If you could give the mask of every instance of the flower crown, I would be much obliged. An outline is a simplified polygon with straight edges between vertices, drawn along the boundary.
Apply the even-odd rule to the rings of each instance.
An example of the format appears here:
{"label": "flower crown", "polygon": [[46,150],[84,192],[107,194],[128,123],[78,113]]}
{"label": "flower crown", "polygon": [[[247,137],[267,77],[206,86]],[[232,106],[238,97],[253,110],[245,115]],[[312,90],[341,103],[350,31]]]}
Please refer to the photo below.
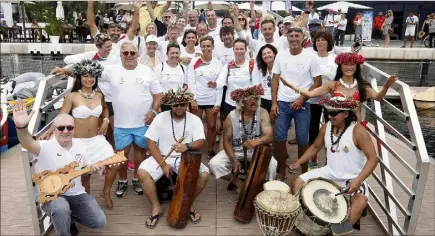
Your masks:
{"label": "flower crown", "polygon": [[111,40],[110,36],[106,34],[101,33],[96,35],[95,34],[94,41],[96,45],[101,45],[106,41],[107,41]]}
{"label": "flower crown", "polygon": [[72,69],[73,73],[73,75],[78,76],[87,75],[85,74],[90,74],[96,78],[102,77],[101,76],[104,69],[100,64],[99,62],[90,60],[89,59],[85,59],[75,64],[74,65]]}
{"label": "flower crown", "polygon": [[194,100],[194,95],[191,91],[186,88],[180,88],[176,89],[171,89],[169,90],[165,93],[164,94],[162,98],[162,103],[165,105],[173,105],[177,104],[188,103]]}
{"label": "flower crown", "polygon": [[255,85],[247,88],[245,89],[237,89],[231,92],[231,97],[234,101],[238,102],[242,100],[245,100],[252,97],[259,97],[262,95],[264,95],[264,90],[261,84],[257,85]]}
{"label": "flower crown", "polygon": [[356,53],[342,53],[338,55],[335,60],[335,63],[339,65],[345,63],[350,63],[363,64],[365,61],[364,57]]}
{"label": "flower crown", "polygon": [[331,110],[352,110],[358,107],[360,103],[352,98],[347,98],[336,96],[331,98],[329,97],[324,96],[319,99],[319,104],[324,106],[326,109]]}

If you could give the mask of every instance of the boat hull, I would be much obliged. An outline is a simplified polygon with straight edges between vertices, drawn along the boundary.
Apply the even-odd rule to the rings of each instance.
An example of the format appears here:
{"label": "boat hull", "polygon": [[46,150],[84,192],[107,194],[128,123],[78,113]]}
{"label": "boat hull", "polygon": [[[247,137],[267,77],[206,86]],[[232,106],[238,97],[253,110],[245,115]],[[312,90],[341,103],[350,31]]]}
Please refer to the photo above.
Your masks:
{"label": "boat hull", "polygon": [[417,109],[421,110],[430,109],[435,109],[435,101],[424,101],[414,100],[415,105]]}

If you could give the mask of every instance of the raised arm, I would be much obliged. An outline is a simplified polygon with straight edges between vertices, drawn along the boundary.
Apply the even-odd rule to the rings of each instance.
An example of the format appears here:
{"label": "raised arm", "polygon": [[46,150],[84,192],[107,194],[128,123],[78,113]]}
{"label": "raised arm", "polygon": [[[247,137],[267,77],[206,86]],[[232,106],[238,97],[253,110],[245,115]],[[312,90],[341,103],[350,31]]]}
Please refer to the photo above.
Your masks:
{"label": "raised arm", "polygon": [[366,90],[366,96],[373,100],[380,101],[384,98],[390,86],[396,82],[397,78],[397,77],[393,75],[389,77],[383,86],[381,90],[382,91],[377,92],[372,88],[371,87],[367,87]]}
{"label": "raised arm", "polygon": [[[147,1],[146,4],[147,2],[147,10],[150,16],[151,22],[154,22],[156,18],[156,17],[153,7],[152,9],[151,1]],[[144,25],[143,27],[145,27]]]}
{"label": "raised arm", "polygon": [[34,113],[32,110],[28,115],[27,110],[24,100],[17,100],[15,104],[12,106],[13,112],[13,119],[17,130],[17,134],[19,141],[23,148],[27,149],[30,152],[36,156],[39,156],[41,148],[40,143],[33,139],[32,135],[28,132],[28,124],[30,120]]}
{"label": "raised arm", "polygon": [[98,30],[97,26],[95,24],[95,19],[94,6],[94,2],[93,0],[89,0],[88,2],[87,13],[87,20],[89,28],[90,28],[92,38],[93,37],[97,34]]}
{"label": "raised arm", "polygon": [[189,6],[189,0],[184,0],[183,3],[183,13],[182,15],[185,20],[186,18],[186,22],[188,18]]}
{"label": "raised arm", "polygon": [[[324,95],[328,93],[333,90],[334,83],[333,81],[323,84],[323,85],[312,90],[311,91],[306,89],[301,89],[289,83],[281,77],[280,79],[283,84],[288,87],[298,92],[302,95],[308,98],[310,98]],[[273,95],[273,90],[272,93]]]}
{"label": "raised arm", "polygon": [[169,9],[172,3],[172,1],[166,1],[166,2],[163,7],[163,11],[165,11]]}
{"label": "raised arm", "polygon": [[142,7],[142,2],[135,2],[134,5],[134,9],[132,21],[128,31],[127,30],[127,35],[129,39],[129,40],[133,40],[136,35],[137,30],[139,22],[140,11],[141,5]]}
{"label": "raised arm", "polygon": [[[250,5],[251,17],[251,21],[255,22],[255,20],[257,16],[256,17],[256,12],[254,6],[255,6],[255,2],[254,0],[250,0]],[[249,23],[248,21],[247,23]]]}

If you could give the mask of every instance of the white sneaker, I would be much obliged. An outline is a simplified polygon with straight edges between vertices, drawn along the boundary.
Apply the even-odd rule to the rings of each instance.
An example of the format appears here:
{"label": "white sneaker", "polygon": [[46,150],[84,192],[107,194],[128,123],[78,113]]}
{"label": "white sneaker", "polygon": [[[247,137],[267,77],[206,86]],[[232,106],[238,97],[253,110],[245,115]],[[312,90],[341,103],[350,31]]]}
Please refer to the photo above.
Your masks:
{"label": "white sneaker", "polygon": [[376,44],[376,47],[379,47],[379,44]]}

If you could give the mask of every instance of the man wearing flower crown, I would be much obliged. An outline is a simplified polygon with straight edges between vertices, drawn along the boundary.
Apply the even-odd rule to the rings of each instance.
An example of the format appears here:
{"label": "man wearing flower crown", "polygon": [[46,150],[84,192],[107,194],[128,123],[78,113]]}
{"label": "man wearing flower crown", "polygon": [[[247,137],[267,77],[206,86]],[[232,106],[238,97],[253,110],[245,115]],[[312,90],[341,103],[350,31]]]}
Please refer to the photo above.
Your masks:
{"label": "man wearing flower crown", "polygon": [[[241,168],[240,160],[244,159],[243,148],[248,148],[248,158],[252,158],[254,148],[260,145],[267,145],[271,144],[273,139],[272,128],[267,110],[259,106],[260,99],[264,92],[262,85],[256,85],[247,88],[234,90],[231,94],[231,98],[237,102],[237,109],[230,112],[225,120],[223,129],[224,133],[223,145],[224,149],[211,159],[209,163],[210,169],[217,179],[221,178],[228,181],[237,186],[239,190],[242,186],[243,182],[237,178],[232,178],[234,173],[240,172]],[[273,157],[269,164],[267,178],[270,180],[274,179],[276,175],[277,162]]]}
{"label": "man wearing flower crown", "polygon": [[329,121],[322,126],[314,143],[308,149],[294,164],[290,165],[291,169],[299,168],[302,164],[310,160],[313,155],[317,155],[322,148],[326,147],[328,163],[323,167],[309,171],[301,175],[292,181],[291,185],[292,193],[296,194],[309,180],[317,178],[325,178],[333,181],[341,187],[347,190],[346,194],[352,194],[349,221],[353,225],[357,222],[367,205],[368,199],[368,187],[365,181],[375,169],[378,163],[377,155],[373,143],[369,134],[364,127],[360,123],[356,123],[357,118],[353,110],[358,107],[359,102],[350,98],[334,97],[332,98],[322,98],[319,102],[328,110],[328,114]]}
{"label": "man wearing flower crown", "polygon": [[[157,196],[155,184],[163,175],[169,176],[172,170],[177,173],[180,166],[180,154],[189,151],[201,150],[204,144],[205,138],[204,129],[201,119],[193,114],[187,111],[188,104],[194,99],[194,95],[188,89],[180,88],[177,90],[170,90],[163,95],[162,104],[171,106],[171,110],[163,112],[156,116],[145,135],[148,141],[148,147],[151,157],[142,162],[139,167],[138,174],[139,179],[145,194],[152,204],[151,215],[146,222],[146,226],[151,229],[155,227],[163,213]],[[206,185],[208,178],[208,168],[201,162],[195,197],[199,195]],[[191,207],[189,217],[190,221],[195,224],[200,222],[201,216]],[[164,155],[167,155],[171,148],[174,148],[174,152],[164,161]],[[184,140],[180,143],[177,141],[184,136]]]}

